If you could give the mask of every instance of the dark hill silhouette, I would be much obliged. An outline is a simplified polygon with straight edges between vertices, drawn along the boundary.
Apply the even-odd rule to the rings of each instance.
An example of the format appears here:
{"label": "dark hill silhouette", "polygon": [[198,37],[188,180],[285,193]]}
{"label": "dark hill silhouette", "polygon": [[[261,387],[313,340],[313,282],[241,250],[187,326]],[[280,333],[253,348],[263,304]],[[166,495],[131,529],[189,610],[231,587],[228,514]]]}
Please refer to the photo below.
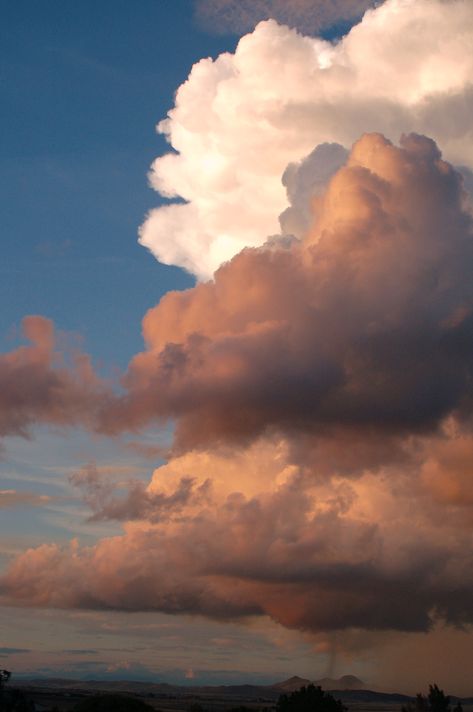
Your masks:
{"label": "dark hill silhouette", "polygon": [[153,708],[141,700],[123,695],[109,694],[99,694],[80,701],[73,709],[73,712],[154,712]]}
{"label": "dark hill silhouette", "polygon": [[293,676],[287,680],[271,685],[271,687],[282,692],[292,692],[297,690],[304,686],[311,684],[310,680],[302,678],[298,676]]}
{"label": "dark hill silhouette", "polygon": [[325,690],[360,690],[366,688],[366,684],[354,675],[345,675],[340,678],[336,679],[325,677],[314,682],[315,685],[319,685]]}
{"label": "dark hill silhouette", "polygon": [[334,690],[360,690],[366,687],[365,683],[358,678],[352,675],[345,675],[340,678],[336,679],[326,677],[318,680],[310,680],[302,678],[298,676],[294,676],[282,682],[270,686],[282,692],[292,692],[297,690],[304,686],[311,684],[322,687],[322,689],[331,691]]}
{"label": "dark hill silhouette", "polygon": [[276,705],[276,712],[347,712],[347,709],[340,700],[338,700],[328,692],[323,691],[320,686],[309,684],[289,694],[281,694]]}
{"label": "dark hill silhouette", "polygon": [[[20,679],[15,684],[33,697],[35,691],[54,690],[80,694],[93,692],[124,693],[140,696],[151,695],[155,698],[179,697],[188,698],[193,695],[201,700],[206,699],[211,705],[214,699],[234,700],[242,703],[265,700],[276,702],[280,694],[286,694],[312,683],[308,680],[297,676],[270,686],[258,685],[232,685],[210,686],[189,685],[183,686],[157,682],[97,680],[47,679]],[[400,706],[415,701],[415,697],[399,693],[375,691],[367,689],[347,689],[345,677],[332,681],[345,689],[329,689],[335,697],[349,706],[351,702],[359,705],[364,703],[375,704],[396,704]],[[473,707],[473,698],[469,697],[460,698],[450,693],[452,707],[460,700],[464,706]]]}

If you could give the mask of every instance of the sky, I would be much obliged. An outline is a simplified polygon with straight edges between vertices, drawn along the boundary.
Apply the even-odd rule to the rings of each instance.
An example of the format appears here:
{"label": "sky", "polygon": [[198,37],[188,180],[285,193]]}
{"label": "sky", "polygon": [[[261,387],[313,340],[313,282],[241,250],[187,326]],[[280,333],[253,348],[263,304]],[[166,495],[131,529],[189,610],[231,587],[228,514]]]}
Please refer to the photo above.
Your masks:
{"label": "sky", "polygon": [[3,254],[0,288],[0,664],[16,675],[150,680],[188,684],[279,681],[296,674],[309,679],[355,673],[372,688],[414,693],[435,682],[452,694],[473,695],[466,662],[473,657],[473,371],[473,207],[473,6],[469,0],[251,0],[82,0],[0,0],[2,69],[1,217]]}

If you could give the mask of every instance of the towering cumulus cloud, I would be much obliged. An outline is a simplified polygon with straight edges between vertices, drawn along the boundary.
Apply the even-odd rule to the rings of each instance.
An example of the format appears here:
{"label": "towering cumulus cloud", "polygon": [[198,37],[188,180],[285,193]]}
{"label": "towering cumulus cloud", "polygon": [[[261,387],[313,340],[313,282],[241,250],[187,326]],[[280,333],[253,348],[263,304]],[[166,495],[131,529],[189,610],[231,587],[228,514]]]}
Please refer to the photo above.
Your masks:
{"label": "towering cumulus cloud", "polygon": [[175,106],[157,128],[167,137],[174,151],[154,161],[150,182],[164,197],[180,200],[151,211],[141,230],[140,241],[163,262],[182,266],[202,279],[210,278],[217,267],[245,247],[260,245],[267,237],[280,231],[278,216],[288,205],[281,177],[288,163],[299,161],[321,142],[336,142],[349,147],[364,131],[378,131],[395,141],[401,133],[415,131],[432,136],[441,146],[448,161],[473,168],[472,130],[473,94],[470,81],[473,73],[473,3],[463,0],[388,0],[378,8],[367,12],[361,22],[336,44],[300,34],[271,20],[262,23],[240,40],[234,54],[224,53],[215,60],[203,59],[194,66],[187,81],[178,89]]}
{"label": "towering cumulus cloud", "polygon": [[25,604],[151,610],[229,618],[267,615],[287,626],[313,631],[359,628],[369,629],[426,630],[438,619],[457,625],[473,623],[471,454],[473,301],[473,220],[465,207],[461,176],[443,159],[434,141],[414,134],[403,137],[399,148],[378,133],[361,136],[322,193],[316,179],[311,206],[312,221],[303,240],[246,249],[217,271],[215,280],[182,293],[170,293],[143,319],[147,350],[133,359],[124,383],[127,393],[101,412],[101,429],[111,432],[165,418],[176,420],[175,449],[168,463],[157,469],[146,491],[134,489],[120,502],[98,486],[93,472],[79,478],[97,518],[129,518],[122,536],[109,538],[87,548],[47,545],[28,551],[14,561],[0,583],[4,598]]}

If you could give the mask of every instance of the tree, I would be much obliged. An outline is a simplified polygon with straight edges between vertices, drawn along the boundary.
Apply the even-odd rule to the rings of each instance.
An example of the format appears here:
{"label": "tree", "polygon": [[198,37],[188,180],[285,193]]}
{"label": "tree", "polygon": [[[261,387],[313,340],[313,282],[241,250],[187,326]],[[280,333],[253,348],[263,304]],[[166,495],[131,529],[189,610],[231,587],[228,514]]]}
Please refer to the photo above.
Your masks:
{"label": "tree", "polygon": [[188,709],[188,712],[205,712],[205,711],[201,704],[197,702],[195,702],[191,704]]}
{"label": "tree", "polygon": [[4,686],[9,680],[11,676],[11,672],[10,672],[6,670],[0,670],[0,688],[1,690]]}
{"label": "tree", "polygon": [[346,709],[341,702],[328,693],[323,691],[321,687],[311,684],[293,692],[289,695],[284,694],[279,697],[276,707],[276,712],[346,712]]}
{"label": "tree", "polygon": [[[435,684],[433,685],[429,685],[429,693],[427,697],[419,693],[416,696],[414,704],[410,703],[402,707],[402,712],[450,712],[450,698]],[[460,709],[455,708],[454,712],[463,712],[460,704]]]}
{"label": "tree", "polygon": [[429,702],[426,696],[425,696],[420,693],[416,694],[415,707],[416,712],[428,712],[429,710]]}
{"label": "tree", "polygon": [[429,693],[428,697],[429,705],[431,712],[449,712],[450,708],[450,698],[444,694],[443,690],[440,690],[436,684],[429,686]]}
{"label": "tree", "polygon": [[141,700],[124,695],[108,694],[97,694],[80,701],[74,708],[74,712],[154,712],[153,708]]}

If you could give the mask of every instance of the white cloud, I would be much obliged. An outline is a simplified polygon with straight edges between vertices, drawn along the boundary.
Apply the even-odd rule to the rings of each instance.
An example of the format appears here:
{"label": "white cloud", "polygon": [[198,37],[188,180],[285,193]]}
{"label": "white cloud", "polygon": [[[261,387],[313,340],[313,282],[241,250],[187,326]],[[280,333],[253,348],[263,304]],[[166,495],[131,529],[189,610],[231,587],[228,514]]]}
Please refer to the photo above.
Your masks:
{"label": "white cloud", "polygon": [[380,131],[395,141],[402,132],[415,131],[433,136],[441,147],[447,160],[473,168],[473,88],[470,81],[473,74],[473,3],[460,0],[389,0],[367,14],[338,45],[302,35],[273,21],[263,22],[241,40],[234,54],[224,53],[215,60],[203,59],[194,66],[187,81],[178,89],[175,106],[159,125],[175,151],[157,159],[152,166],[151,183],[160,194],[183,201],[152,210],[140,231],[140,240],[161,262],[179,265],[203,279],[209,278],[218,266],[246,246],[259,245],[267,236],[280,232],[277,216],[289,206],[281,177],[288,163],[300,161],[322,142],[337,142],[348,147],[364,131]]}

